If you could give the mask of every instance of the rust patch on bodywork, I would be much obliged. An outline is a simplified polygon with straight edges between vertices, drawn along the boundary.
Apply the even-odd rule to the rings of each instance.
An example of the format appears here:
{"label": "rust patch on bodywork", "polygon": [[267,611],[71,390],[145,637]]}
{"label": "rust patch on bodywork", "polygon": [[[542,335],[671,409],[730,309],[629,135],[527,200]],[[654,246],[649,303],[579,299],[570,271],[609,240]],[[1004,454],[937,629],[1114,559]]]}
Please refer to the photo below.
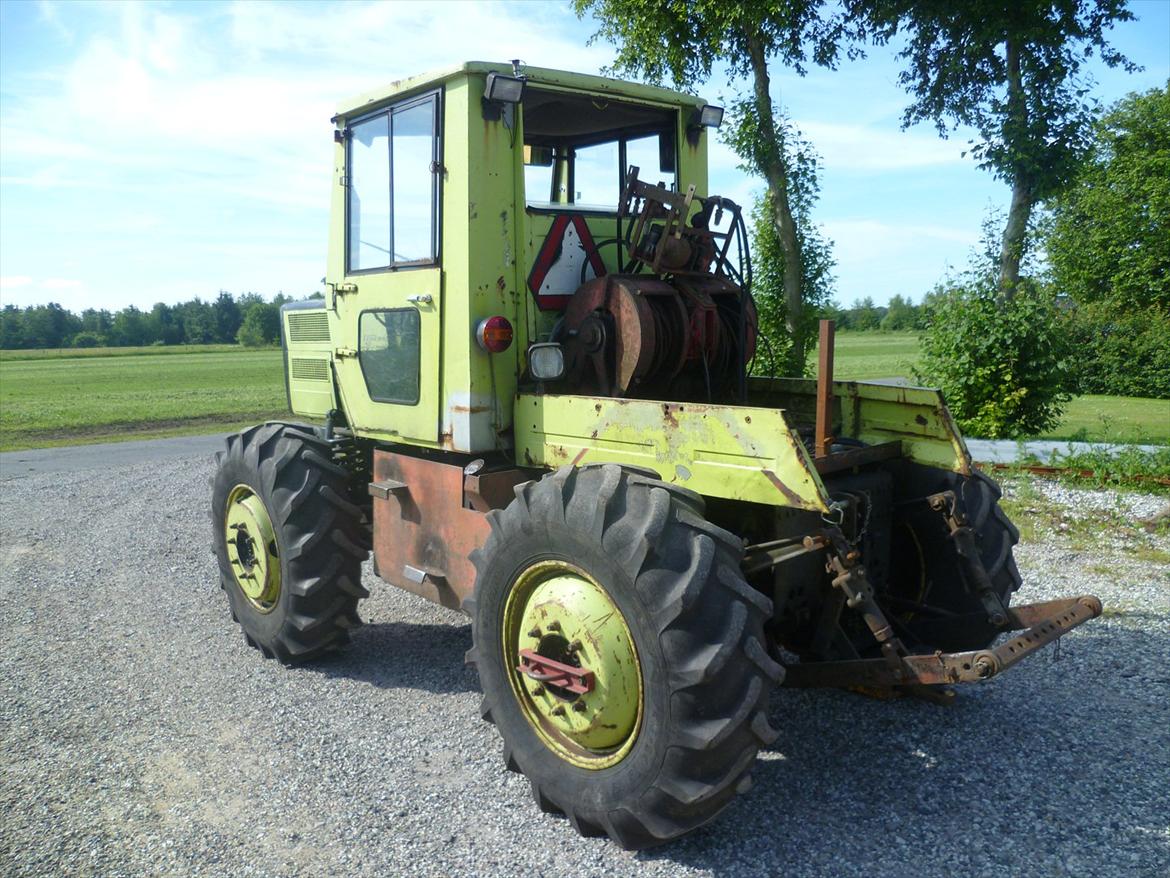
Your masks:
{"label": "rust patch on bodywork", "polygon": [[468,556],[485,542],[490,529],[485,512],[511,502],[513,487],[529,477],[518,468],[465,476],[462,465],[378,450],[374,452],[372,488],[384,487],[377,491],[372,490],[374,555],[378,575],[386,581],[452,609],[459,609],[474,586],[475,570]]}
{"label": "rust patch on bodywork", "polygon": [[764,469],[763,473],[792,506],[797,506],[801,505],[800,497],[783,483],[775,473],[768,469]]}

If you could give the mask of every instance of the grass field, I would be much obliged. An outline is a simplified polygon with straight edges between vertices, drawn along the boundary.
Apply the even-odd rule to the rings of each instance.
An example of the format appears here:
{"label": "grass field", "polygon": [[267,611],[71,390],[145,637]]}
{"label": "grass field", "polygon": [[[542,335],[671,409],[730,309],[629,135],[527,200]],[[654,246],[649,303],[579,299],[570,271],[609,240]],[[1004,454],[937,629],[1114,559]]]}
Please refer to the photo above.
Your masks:
{"label": "grass field", "polygon": [[280,350],[250,351],[233,348],[210,353],[178,353],[154,356],[92,356],[76,359],[49,358],[12,360],[6,354],[0,357],[0,450],[224,430],[282,414],[286,407]]}
{"label": "grass field", "polygon": [[[1062,421],[1056,429],[1035,438],[1103,442],[1170,444],[1170,401],[1116,396],[1083,396],[1073,399],[1067,406]],[[918,357],[918,342],[914,332],[879,333],[875,332],[846,332],[836,335],[835,377],[860,380],[910,375]]]}
{"label": "grass field", "polygon": [[918,342],[915,332],[843,332],[836,335],[835,346],[834,376],[838,379],[866,380],[893,377],[910,377],[918,356]]}
{"label": "grass field", "polygon": [[[87,349],[64,351],[7,351],[0,354],[0,450],[230,430],[246,424],[286,414],[280,350],[254,351],[223,345],[174,348]],[[1041,438],[1170,444],[1170,401],[1089,395],[1072,401],[1059,428]],[[845,333],[837,335],[836,376],[859,380],[910,375],[919,350],[914,333]]]}
{"label": "grass field", "polygon": [[147,346],[41,349],[17,350],[6,350],[0,353],[0,361],[13,361],[59,359],[81,359],[138,356],[159,356],[193,354],[210,354],[240,352],[242,348],[236,344],[210,344],[206,345],[153,345]]}

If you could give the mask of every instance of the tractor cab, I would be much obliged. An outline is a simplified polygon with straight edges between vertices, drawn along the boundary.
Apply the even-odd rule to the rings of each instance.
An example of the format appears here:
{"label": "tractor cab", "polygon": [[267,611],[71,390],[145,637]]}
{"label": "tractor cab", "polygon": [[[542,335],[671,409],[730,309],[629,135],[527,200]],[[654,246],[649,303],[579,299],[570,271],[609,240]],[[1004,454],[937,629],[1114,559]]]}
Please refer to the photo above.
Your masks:
{"label": "tractor cab", "polygon": [[526,367],[529,346],[549,339],[571,296],[584,282],[621,268],[623,223],[619,208],[630,164],[667,191],[676,193],[681,179],[705,195],[707,126],[720,117],[698,99],[676,92],[599,77],[471,61],[457,67],[404,80],[342,105],[335,117],[330,235],[324,310],[288,310],[285,319],[290,403],[297,414],[322,418],[331,410],[344,411],[350,428],[366,436],[461,452],[493,451],[511,447],[512,398]]}

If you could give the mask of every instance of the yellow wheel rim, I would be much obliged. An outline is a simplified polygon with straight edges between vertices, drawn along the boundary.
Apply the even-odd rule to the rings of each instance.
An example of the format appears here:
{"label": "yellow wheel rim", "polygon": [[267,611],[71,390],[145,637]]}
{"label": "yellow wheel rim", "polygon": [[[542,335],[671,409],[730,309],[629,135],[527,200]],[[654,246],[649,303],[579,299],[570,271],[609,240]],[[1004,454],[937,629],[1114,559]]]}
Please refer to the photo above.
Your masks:
{"label": "yellow wheel rim", "polygon": [[[641,670],[637,651],[624,617],[605,589],[589,574],[568,562],[550,560],[537,563],[524,570],[514,584],[505,605],[502,634],[503,656],[512,689],[525,718],[545,744],[562,758],[576,766],[597,770],[617,764],[629,753],[639,734],[643,712],[643,691]],[[522,649],[565,665],[571,665],[591,675],[591,689],[581,694],[537,680],[531,672],[520,671]]]}
{"label": "yellow wheel rim", "polygon": [[241,484],[234,487],[228,497],[225,513],[225,538],[228,557],[236,584],[247,600],[260,612],[267,613],[274,609],[279,599],[281,587],[280,565],[274,528],[265,506],[258,495],[248,486]]}

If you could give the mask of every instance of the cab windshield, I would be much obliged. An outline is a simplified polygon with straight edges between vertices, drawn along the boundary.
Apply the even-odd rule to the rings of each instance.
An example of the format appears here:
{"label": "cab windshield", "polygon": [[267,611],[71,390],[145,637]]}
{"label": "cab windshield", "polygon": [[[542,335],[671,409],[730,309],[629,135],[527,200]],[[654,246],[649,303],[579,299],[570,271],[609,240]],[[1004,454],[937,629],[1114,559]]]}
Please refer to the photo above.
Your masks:
{"label": "cab windshield", "polygon": [[616,213],[626,171],[630,165],[638,165],[643,180],[651,180],[673,190],[676,185],[676,111],[588,95],[531,88],[525,91],[523,106],[525,200],[528,208],[535,211],[575,209],[585,212]]}

